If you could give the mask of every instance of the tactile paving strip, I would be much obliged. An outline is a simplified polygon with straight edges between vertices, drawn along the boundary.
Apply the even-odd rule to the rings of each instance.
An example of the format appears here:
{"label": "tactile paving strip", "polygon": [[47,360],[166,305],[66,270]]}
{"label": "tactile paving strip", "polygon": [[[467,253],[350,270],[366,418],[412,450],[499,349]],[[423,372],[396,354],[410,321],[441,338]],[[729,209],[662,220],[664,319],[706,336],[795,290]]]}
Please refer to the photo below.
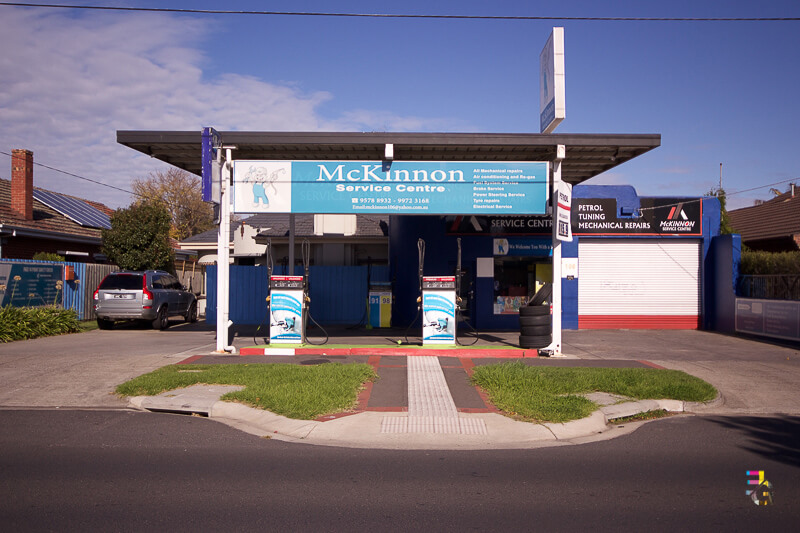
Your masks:
{"label": "tactile paving strip", "polygon": [[407,358],[409,408],[407,416],[387,416],[382,419],[381,433],[421,433],[486,435],[487,431],[484,420],[475,418],[461,418],[451,395],[438,359],[430,356],[414,356]]}
{"label": "tactile paving strip", "polygon": [[408,417],[458,418],[458,412],[453,400],[437,357],[427,356],[418,356],[416,357],[408,357],[407,367],[408,371]]}

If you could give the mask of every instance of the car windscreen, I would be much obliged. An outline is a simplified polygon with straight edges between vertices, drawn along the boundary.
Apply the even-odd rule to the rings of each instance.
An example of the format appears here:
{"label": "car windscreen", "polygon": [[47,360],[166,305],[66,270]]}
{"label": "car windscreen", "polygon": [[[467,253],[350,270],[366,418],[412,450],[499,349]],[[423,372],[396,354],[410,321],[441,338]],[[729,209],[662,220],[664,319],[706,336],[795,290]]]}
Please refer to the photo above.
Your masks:
{"label": "car windscreen", "polygon": [[141,290],[143,286],[142,275],[138,274],[120,274],[116,275],[110,275],[106,277],[98,288],[98,290],[112,290],[116,289],[129,290]]}

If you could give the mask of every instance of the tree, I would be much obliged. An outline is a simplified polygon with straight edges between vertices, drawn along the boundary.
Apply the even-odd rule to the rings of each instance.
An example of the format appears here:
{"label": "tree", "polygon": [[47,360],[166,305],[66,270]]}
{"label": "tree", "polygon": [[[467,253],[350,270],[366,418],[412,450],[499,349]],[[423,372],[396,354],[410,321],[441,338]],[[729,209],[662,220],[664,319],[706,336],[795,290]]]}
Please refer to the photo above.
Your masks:
{"label": "tree", "polygon": [[161,269],[174,272],[174,252],[170,243],[170,215],[163,203],[152,201],[140,201],[128,207],[116,210],[111,217],[111,229],[102,230],[103,245],[102,250],[109,260],[123,269],[132,270]]}
{"label": "tree", "polygon": [[735,229],[731,225],[726,206],[726,193],[724,189],[720,187],[721,188],[713,188],[706,193],[706,196],[713,196],[719,199],[721,209],[720,226],[720,234],[724,235],[736,233]]}
{"label": "tree", "polygon": [[35,260],[50,261],[63,262],[65,261],[65,257],[53,252],[38,252],[33,255],[32,259]]}
{"label": "tree", "polygon": [[171,168],[166,171],[153,172],[146,178],[135,179],[132,183],[133,192],[142,200],[156,200],[161,202],[166,206],[171,218],[171,237],[179,241],[201,232],[211,229],[214,225],[213,220],[213,210],[211,205],[202,200],[201,182],[200,178],[183,170],[175,168]]}

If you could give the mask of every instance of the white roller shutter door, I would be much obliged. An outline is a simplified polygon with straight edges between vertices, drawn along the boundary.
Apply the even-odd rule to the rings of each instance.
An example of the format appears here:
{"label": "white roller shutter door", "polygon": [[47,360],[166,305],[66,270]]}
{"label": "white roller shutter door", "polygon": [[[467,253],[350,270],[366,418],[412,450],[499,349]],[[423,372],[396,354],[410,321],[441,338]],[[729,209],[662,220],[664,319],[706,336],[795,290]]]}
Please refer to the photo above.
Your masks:
{"label": "white roller shutter door", "polygon": [[700,242],[692,240],[657,239],[595,240],[582,239],[579,243],[579,328],[617,328],[694,329],[698,327],[701,307]]}

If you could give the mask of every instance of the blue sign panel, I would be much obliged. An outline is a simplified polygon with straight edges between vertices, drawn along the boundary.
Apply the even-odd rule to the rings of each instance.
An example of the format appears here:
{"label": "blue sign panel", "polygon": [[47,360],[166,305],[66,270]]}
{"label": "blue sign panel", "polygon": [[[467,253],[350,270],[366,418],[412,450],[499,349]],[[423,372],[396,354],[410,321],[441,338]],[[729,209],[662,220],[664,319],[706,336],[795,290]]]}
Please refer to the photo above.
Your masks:
{"label": "blue sign panel", "polygon": [[545,214],[549,192],[548,162],[396,162],[387,163],[364,161],[250,161],[234,161],[234,213],[263,213],[398,214]]}
{"label": "blue sign panel", "polygon": [[203,129],[202,134],[201,162],[202,164],[202,186],[201,188],[203,201],[219,203],[220,199],[219,196],[220,192],[218,183],[214,183],[220,179],[215,170],[214,165],[216,161],[216,152],[221,146],[221,141],[219,133],[213,128],[208,127]]}
{"label": "blue sign panel", "polygon": [[552,239],[523,238],[495,238],[493,241],[494,256],[522,256],[526,257],[535,256],[544,256],[542,257],[552,256]]}
{"label": "blue sign panel", "polygon": [[0,308],[8,305],[16,307],[38,307],[48,305],[61,306],[63,297],[63,266],[42,264],[24,263],[5,264],[0,264]]}

